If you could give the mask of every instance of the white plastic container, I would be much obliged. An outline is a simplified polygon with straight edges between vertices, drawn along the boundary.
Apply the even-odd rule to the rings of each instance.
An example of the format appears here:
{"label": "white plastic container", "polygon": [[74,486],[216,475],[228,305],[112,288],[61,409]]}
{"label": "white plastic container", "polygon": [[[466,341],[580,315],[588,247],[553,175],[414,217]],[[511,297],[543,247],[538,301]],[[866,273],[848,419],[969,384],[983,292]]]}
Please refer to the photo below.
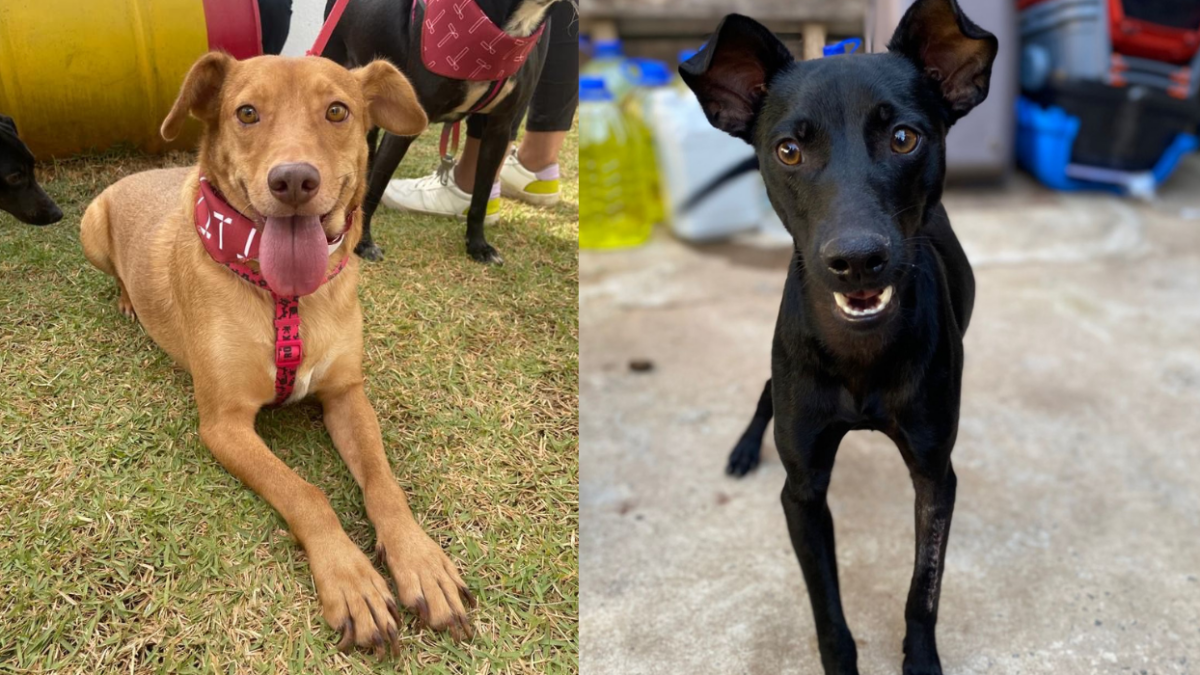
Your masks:
{"label": "white plastic container", "polygon": [[720,174],[751,157],[754,153],[748,144],[713,128],[708,121],[699,103],[690,91],[676,87],[659,87],[647,94],[648,121],[655,144],[667,221],[675,235],[686,241],[700,242],[723,238],[739,232],[758,228],[764,217],[765,189],[758,171],[752,171],[725,184],[686,214],[681,212],[681,206]]}

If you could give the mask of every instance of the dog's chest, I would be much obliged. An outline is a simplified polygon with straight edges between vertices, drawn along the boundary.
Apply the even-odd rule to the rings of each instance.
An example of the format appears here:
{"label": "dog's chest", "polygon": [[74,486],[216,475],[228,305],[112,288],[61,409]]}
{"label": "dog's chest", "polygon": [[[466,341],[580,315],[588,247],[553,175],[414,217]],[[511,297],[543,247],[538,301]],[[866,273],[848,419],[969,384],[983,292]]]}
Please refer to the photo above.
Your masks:
{"label": "dog's chest", "polygon": [[[328,354],[311,364],[303,362],[297,372],[291,395],[284,401],[284,405],[289,405],[301,401],[311,393],[319,390],[321,384],[334,360],[333,354]],[[276,368],[272,365],[270,375],[273,381],[276,376]]]}
{"label": "dog's chest", "polygon": [[474,108],[489,94],[492,84],[488,82],[465,82],[466,90],[463,103],[453,110],[452,114],[457,116],[469,113],[488,113],[504,100],[516,85],[512,80],[507,80],[500,89],[490,101],[479,109]]}
{"label": "dog's chest", "polygon": [[839,388],[838,407],[838,416],[844,422],[857,429],[885,430],[892,425],[888,402],[883,393],[879,391],[869,391],[859,394],[854,393],[849,387],[843,386]]}

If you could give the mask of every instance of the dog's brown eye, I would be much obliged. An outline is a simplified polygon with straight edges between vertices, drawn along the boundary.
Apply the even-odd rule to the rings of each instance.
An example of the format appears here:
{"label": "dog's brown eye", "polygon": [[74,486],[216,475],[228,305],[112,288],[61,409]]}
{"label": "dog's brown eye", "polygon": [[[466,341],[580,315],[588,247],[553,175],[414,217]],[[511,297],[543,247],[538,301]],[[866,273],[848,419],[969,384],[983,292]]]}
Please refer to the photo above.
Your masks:
{"label": "dog's brown eye", "polygon": [[8,184],[14,186],[20,183],[23,177],[20,172],[15,172],[4,176],[4,181]]}
{"label": "dog's brown eye", "polygon": [[909,154],[916,148],[919,140],[919,135],[914,131],[906,127],[899,127],[894,131],[891,146],[894,152],[901,154]]}
{"label": "dog's brown eye", "polygon": [[247,125],[256,124],[259,120],[259,115],[254,107],[247,105],[245,105],[238,108],[236,114],[240,122]]}
{"label": "dog's brown eye", "polygon": [[326,112],[326,119],[332,122],[342,122],[348,117],[349,111],[342,103],[334,103],[329,106]]}
{"label": "dog's brown eye", "polygon": [[781,161],[786,165],[793,166],[800,164],[803,159],[803,154],[797,142],[793,140],[786,140],[777,145],[777,155]]}

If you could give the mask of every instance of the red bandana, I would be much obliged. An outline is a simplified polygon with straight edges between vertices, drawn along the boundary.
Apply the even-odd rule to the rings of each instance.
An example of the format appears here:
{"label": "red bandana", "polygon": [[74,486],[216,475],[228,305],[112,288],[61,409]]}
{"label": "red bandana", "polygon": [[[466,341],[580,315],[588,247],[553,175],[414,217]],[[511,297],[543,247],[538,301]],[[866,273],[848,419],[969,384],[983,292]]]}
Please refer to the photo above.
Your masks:
{"label": "red bandana", "polygon": [[[276,396],[271,405],[276,406],[286,401],[293,391],[299,366],[303,359],[303,344],[300,333],[299,296],[282,296],[275,293],[260,272],[244,263],[257,259],[260,231],[257,224],[230,206],[202,174],[199,181],[200,193],[194,209],[194,223],[203,246],[213,260],[226,266],[241,278],[255,286],[271,293],[275,306],[275,332]],[[326,278],[325,283],[338,274],[346,265],[350,256],[346,256]],[[331,253],[340,246],[344,238],[345,230],[329,243]],[[350,208],[345,218],[348,231],[355,210]]]}
{"label": "red bandana", "polygon": [[[203,244],[211,257],[222,264],[241,262],[257,259],[261,232],[258,224],[237,211],[223,199],[218,190],[202,175],[200,179],[200,192],[194,211],[194,222]],[[330,254],[339,247],[344,237],[344,232],[328,242]],[[353,213],[349,211],[347,217],[347,230]]]}
{"label": "red bandana", "polygon": [[424,15],[421,39],[422,60],[427,68],[436,74],[453,79],[476,81],[495,81],[507,79],[517,73],[543,32],[544,24],[528,38],[514,38],[495,25],[473,0],[428,0]]}

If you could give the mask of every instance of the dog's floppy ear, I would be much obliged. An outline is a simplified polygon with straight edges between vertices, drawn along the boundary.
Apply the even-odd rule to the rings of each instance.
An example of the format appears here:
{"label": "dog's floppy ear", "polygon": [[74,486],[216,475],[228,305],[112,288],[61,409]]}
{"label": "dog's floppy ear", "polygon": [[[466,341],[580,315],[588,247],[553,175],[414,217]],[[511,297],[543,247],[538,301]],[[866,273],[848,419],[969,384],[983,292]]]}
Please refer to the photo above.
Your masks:
{"label": "dog's floppy ear", "polygon": [[232,65],[236,61],[229,55],[218,50],[203,55],[191,68],[186,76],[177,99],[161,126],[160,133],[165,140],[170,141],[178,137],[189,113],[207,124],[215,120],[219,112],[219,93]]}
{"label": "dog's floppy ear", "polygon": [[760,23],[742,15],[730,14],[724,18],[704,48],[680,66],[679,71],[684,81],[694,91],[712,126],[751,143],[753,126],[773,77],[795,61],[793,56],[772,32]]}
{"label": "dog's floppy ear", "polygon": [[939,87],[951,125],[986,99],[989,89],[992,65],[998,50],[997,38],[971,21],[961,10],[956,0],[918,0],[904,15],[888,46],[889,50],[905,56]]}
{"label": "dog's floppy ear", "polygon": [[386,60],[380,59],[351,71],[359,82],[366,100],[371,124],[394,134],[404,136],[415,136],[424,131],[429,123],[410,82],[396,67]]}

